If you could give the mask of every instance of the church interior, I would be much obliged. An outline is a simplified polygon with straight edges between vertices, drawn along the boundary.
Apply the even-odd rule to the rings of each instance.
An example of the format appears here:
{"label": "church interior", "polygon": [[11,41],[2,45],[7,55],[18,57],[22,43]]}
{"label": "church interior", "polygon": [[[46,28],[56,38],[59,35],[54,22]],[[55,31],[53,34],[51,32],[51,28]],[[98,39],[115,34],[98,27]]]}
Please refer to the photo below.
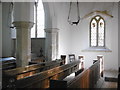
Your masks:
{"label": "church interior", "polygon": [[119,23],[120,3],[118,2],[81,2],[77,0],[73,2],[72,1],[66,2],[50,2],[42,0],[35,0],[32,2],[0,2],[0,20],[1,18],[0,27],[0,65],[0,84],[1,88],[9,88],[13,89],[22,88],[66,88],[100,88],[102,89],[107,88],[111,88],[120,89],[120,66],[119,43],[119,39],[120,34],[119,27],[120,27]]}

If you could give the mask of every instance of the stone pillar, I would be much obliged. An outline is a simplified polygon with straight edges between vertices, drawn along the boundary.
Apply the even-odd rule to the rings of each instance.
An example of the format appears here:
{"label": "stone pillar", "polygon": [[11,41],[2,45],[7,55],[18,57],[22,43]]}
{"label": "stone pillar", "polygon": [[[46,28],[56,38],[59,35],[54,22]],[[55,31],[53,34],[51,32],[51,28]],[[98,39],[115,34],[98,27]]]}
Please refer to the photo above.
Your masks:
{"label": "stone pillar", "polygon": [[33,23],[32,22],[20,21],[15,21],[17,22],[13,22],[13,23],[16,28],[17,35],[16,36],[16,61],[17,67],[20,67],[28,65],[28,63],[31,59],[31,34],[30,34],[32,26],[33,26]]}
{"label": "stone pillar", "polygon": [[48,28],[44,30],[46,31],[46,36],[45,47],[45,56],[47,61],[51,61],[57,59],[58,55],[58,30],[60,29],[54,28]]}
{"label": "stone pillar", "polygon": [[14,10],[13,15],[14,17],[13,24],[16,29],[16,57],[17,67],[22,67],[28,65],[28,63],[31,59],[31,36],[30,32],[31,34],[31,29],[33,25],[34,19],[34,2],[15,2],[14,5]]}

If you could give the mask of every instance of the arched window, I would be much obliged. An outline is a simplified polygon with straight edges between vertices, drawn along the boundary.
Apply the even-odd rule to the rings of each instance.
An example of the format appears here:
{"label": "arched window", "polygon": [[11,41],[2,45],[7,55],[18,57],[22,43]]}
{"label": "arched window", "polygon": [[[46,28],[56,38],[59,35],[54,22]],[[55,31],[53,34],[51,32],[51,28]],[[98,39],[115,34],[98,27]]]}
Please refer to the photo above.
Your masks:
{"label": "arched window", "polygon": [[44,20],[45,22],[44,17],[44,10],[42,0],[38,0],[38,2],[35,2],[34,11],[34,23],[35,23],[32,29],[31,30],[31,38],[44,38],[45,37],[44,24]]}
{"label": "arched window", "polygon": [[103,18],[99,15],[96,16],[91,19],[90,26],[90,46],[93,47],[104,47],[105,45],[105,22]]}

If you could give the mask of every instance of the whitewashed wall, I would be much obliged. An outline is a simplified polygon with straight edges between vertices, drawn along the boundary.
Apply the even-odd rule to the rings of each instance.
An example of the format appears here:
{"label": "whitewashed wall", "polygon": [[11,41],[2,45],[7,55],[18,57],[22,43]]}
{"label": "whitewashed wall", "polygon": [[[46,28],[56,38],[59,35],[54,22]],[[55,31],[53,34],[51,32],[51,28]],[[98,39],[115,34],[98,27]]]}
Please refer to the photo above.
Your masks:
{"label": "whitewashed wall", "polygon": [[12,52],[12,51],[11,47],[12,48],[11,44],[12,46],[11,39],[11,30],[9,25],[10,25],[9,21],[10,23],[10,19],[9,15],[10,11],[9,12],[10,6],[9,8],[10,4],[11,3],[2,3],[2,55],[3,57],[10,56],[11,56]]}
{"label": "whitewashed wall", "polygon": [[[89,47],[89,23],[91,19],[90,18],[86,19],[84,19],[76,29],[76,30],[73,28],[74,31],[72,32],[74,33],[73,40],[73,48],[74,46],[73,50],[76,55],[81,55],[81,54],[85,56],[85,63],[86,67],[88,67],[92,64],[92,60],[97,58],[97,55],[103,55],[104,57],[104,66],[105,70],[111,69],[116,70],[118,69],[118,33],[117,35],[118,31],[118,13],[117,4],[115,4],[113,10],[112,14],[114,17],[115,18],[110,18],[103,16],[104,20],[105,18],[106,24],[106,47],[110,49],[111,50],[113,51],[111,52],[84,52],[80,51],[83,50]],[[89,7],[89,5],[86,5],[82,4],[85,6]]]}
{"label": "whitewashed wall", "polygon": [[59,41],[58,39],[59,43],[59,57],[57,58],[60,58],[60,55],[67,55],[67,59],[68,58],[68,54],[72,53],[72,49],[71,51],[72,47],[72,43],[71,45],[72,40],[71,42],[72,36],[71,30],[72,31],[70,28],[70,26],[67,21],[68,15],[68,3],[60,2],[62,3],[55,3],[56,13],[57,11],[57,18],[58,16],[57,21],[58,21],[57,24],[58,22],[57,27],[59,30]]}
{"label": "whitewashed wall", "polygon": [[69,3],[56,3],[56,9],[58,16],[58,28],[60,29],[59,34],[59,55],[64,54],[66,54],[68,57],[68,54],[73,53],[75,54],[77,59],[78,59],[78,55],[84,55],[85,57],[85,66],[88,67],[93,63],[93,59],[96,59],[97,57],[97,55],[103,55],[104,57],[104,66],[105,70],[109,70],[110,69],[114,70],[118,70],[118,7],[117,3],[90,3],[86,2],[88,3],[80,3],[79,5],[80,9],[80,13],[81,17],[82,17],[88,13],[89,13],[93,10],[108,10],[111,12],[108,12],[114,16],[114,18],[110,18],[106,16],[102,15],[106,22],[106,47],[113,51],[111,52],[82,52],[82,50],[87,49],[89,46],[89,23],[91,19],[91,17],[81,20],[78,26],[72,26],[68,24],[67,20],[69,8]]}
{"label": "whitewashed wall", "polygon": [[14,7],[14,12],[13,17],[14,15],[14,20],[12,21],[28,21],[33,22],[34,20],[33,13],[34,15],[34,8],[30,6],[33,6],[34,4],[35,3],[23,2],[15,2],[14,5],[15,9]]}

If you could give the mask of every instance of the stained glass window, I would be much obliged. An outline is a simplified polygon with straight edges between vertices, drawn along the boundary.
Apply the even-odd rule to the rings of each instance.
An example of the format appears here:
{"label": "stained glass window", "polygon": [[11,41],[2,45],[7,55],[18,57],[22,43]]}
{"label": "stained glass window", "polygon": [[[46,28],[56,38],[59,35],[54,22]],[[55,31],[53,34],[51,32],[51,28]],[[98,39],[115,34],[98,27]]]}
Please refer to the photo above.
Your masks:
{"label": "stained glass window", "polygon": [[100,16],[98,15],[96,16],[91,19],[90,26],[90,45],[91,47],[95,47],[102,46],[102,47],[105,46],[105,22],[103,18]]}
{"label": "stained glass window", "polygon": [[96,46],[97,44],[97,29],[96,31],[97,27],[97,23],[95,19],[94,18],[91,24],[91,46]]}

